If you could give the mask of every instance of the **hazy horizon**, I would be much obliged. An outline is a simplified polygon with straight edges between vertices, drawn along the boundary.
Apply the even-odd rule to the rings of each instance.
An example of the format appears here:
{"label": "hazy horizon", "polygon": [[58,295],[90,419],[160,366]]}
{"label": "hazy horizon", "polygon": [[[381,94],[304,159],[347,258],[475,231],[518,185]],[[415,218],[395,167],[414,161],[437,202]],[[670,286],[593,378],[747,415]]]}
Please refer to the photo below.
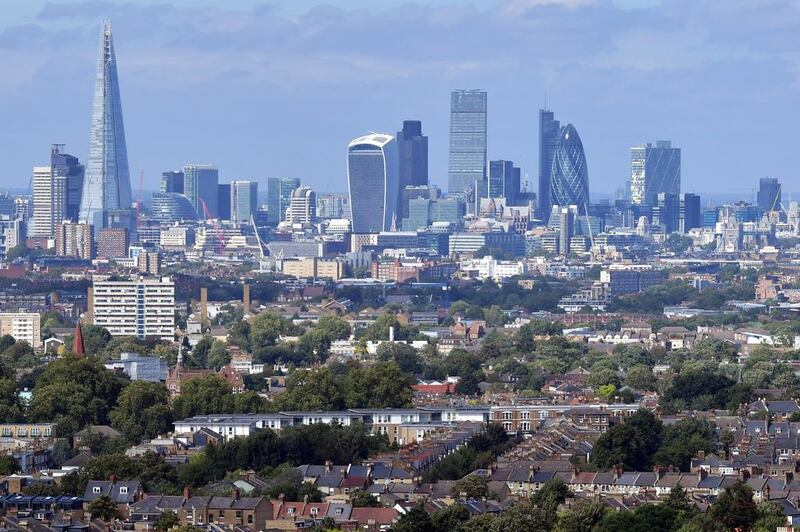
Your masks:
{"label": "hazy horizon", "polygon": [[683,150],[682,190],[751,199],[760,177],[779,177],[787,197],[799,191],[794,159],[793,127],[800,117],[796,103],[800,87],[799,5],[772,1],[533,0],[415,3],[385,0],[377,10],[362,0],[331,2],[227,2],[224,10],[208,2],[81,2],[32,0],[5,7],[0,17],[0,60],[5,66],[0,91],[3,105],[4,187],[27,188],[33,166],[47,162],[50,143],[62,143],[85,163],[100,18],[112,18],[134,198],[142,171],[147,191],[156,188],[161,172],[195,161],[218,164],[221,181],[290,175],[321,192],[346,190],[346,143],[370,130],[395,134],[404,119],[420,119],[430,140],[430,180],[446,190],[450,90],[475,87],[488,91],[489,159],[513,159],[535,191],[538,175],[538,110],[545,102],[563,124],[574,123],[585,146],[592,197],[611,196],[629,178],[629,146],[667,138]]}

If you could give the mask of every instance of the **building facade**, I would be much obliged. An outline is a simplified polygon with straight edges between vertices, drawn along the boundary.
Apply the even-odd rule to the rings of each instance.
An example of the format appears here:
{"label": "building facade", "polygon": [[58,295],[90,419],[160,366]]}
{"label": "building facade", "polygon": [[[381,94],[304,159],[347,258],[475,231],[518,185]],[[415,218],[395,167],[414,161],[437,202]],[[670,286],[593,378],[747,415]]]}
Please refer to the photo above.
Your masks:
{"label": "building facade", "polygon": [[290,203],[292,192],[300,186],[300,179],[283,177],[285,178],[268,178],[267,183],[267,214],[268,222],[272,224],[277,224],[286,219],[286,213]]}
{"label": "building facade", "polygon": [[189,200],[196,212],[199,219],[215,218],[219,216],[218,209],[218,190],[219,172],[217,166],[208,165],[191,164],[184,166],[184,194]]}
{"label": "building facade", "polygon": [[422,134],[422,121],[406,120],[403,124],[402,130],[397,133],[397,139],[399,158],[399,180],[401,189],[410,186],[428,186],[428,137]]}
{"label": "building facade", "polygon": [[162,172],[162,176],[159,191],[163,193],[173,193],[184,194],[184,172],[177,170],[173,171],[168,171]]}
{"label": "building facade", "polygon": [[556,145],[558,141],[560,129],[560,122],[554,118],[554,112],[544,109],[540,109],[539,114],[539,165],[538,202],[540,216],[548,217],[553,203],[551,197],[551,177],[553,156],[555,152]]}
{"label": "building facade", "polygon": [[373,133],[353,140],[348,147],[348,180],[351,211],[352,229],[353,233],[375,233],[390,230],[393,225],[401,223],[397,216],[398,198],[400,191],[398,176],[399,166],[396,140],[391,135]]}
{"label": "building facade", "polygon": [[[131,210],[131,189],[125,136],[115,53],[110,22],[105,20],[102,25],[89,139],[89,151],[81,198],[79,218],[81,222],[92,224],[96,231],[109,225],[107,217],[110,211]],[[129,216],[125,221],[130,222]]]}
{"label": "building facade", "polygon": [[99,258],[117,258],[128,256],[129,236],[127,230],[122,228],[104,228],[97,231],[96,248],[96,256]]}
{"label": "building facade", "polygon": [[0,314],[0,336],[9,335],[13,337],[17,341],[25,341],[33,348],[37,350],[41,349],[42,345],[40,319],[39,313],[33,312],[4,312]]}
{"label": "building facade", "polygon": [[299,187],[292,192],[288,212],[287,221],[292,224],[311,225],[316,219],[316,196],[313,190],[308,187]]}
{"label": "building facade", "polygon": [[93,324],[106,328],[112,336],[132,336],[142,339],[149,337],[155,337],[169,341],[174,340],[175,320],[175,284],[168,276],[161,278],[137,278],[123,281],[97,280],[93,281],[92,300]]}
{"label": "building facade", "polygon": [[777,178],[772,178],[767,177],[759,179],[759,189],[757,195],[757,205],[766,212],[780,210],[781,196],[781,185]]}
{"label": "building facade", "polygon": [[167,225],[183,221],[195,221],[197,218],[197,213],[192,204],[186,196],[180,193],[172,192],[158,192],[153,194],[151,205],[151,217],[159,223]]}
{"label": "building facade", "polygon": [[448,193],[468,196],[475,191],[476,183],[482,183],[486,177],[487,149],[487,92],[478,90],[455,90],[451,94],[450,137],[449,156]]}
{"label": "building facade", "polygon": [[91,224],[76,223],[65,221],[58,226],[55,241],[56,255],[61,256],[74,257],[90,261],[93,257],[93,233]]}
{"label": "building facade", "polygon": [[631,203],[638,204],[655,205],[659,193],[679,195],[681,186],[681,149],[673,148],[670,141],[657,141],[655,146],[649,143],[645,145],[631,147]]}
{"label": "building facade", "polygon": [[257,209],[257,205],[258,183],[254,181],[232,181],[230,185],[230,218],[233,223],[238,224],[245,224],[250,222],[251,217],[254,217]]}
{"label": "building facade", "polygon": [[580,211],[588,209],[589,199],[589,192],[588,169],[582,143],[576,129],[571,123],[561,129],[553,156],[551,178],[551,198],[552,204],[562,207],[577,205]]}

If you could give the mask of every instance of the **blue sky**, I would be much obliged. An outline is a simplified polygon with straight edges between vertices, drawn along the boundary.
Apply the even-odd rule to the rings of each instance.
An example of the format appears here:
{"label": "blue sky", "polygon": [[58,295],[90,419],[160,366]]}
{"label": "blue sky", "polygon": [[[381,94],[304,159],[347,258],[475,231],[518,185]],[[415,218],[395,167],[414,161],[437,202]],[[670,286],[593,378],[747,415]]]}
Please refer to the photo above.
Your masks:
{"label": "blue sky", "polygon": [[537,176],[537,111],[545,99],[561,121],[575,124],[585,145],[592,194],[610,194],[624,183],[629,173],[629,145],[669,138],[683,150],[683,187],[686,192],[751,194],[761,176],[778,176],[788,191],[800,191],[796,159],[796,124],[800,123],[800,2],[785,0],[521,0],[430,1],[360,0],[319,2],[312,0],[253,1],[241,0],[76,1],[4,0],[0,18],[0,140],[4,162],[0,177],[6,186],[27,186],[33,165],[45,162],[51,142],[67,143],[68,151],[85,160],[93,77],[100,17],[111,17],[114,30],[133,184],[144,171],[146,188],[155,188],[161,171],[194,162],[218,164],[223,180],[295,176],[319,190],[345,190],[347,141],[368,131],[396,132],[403,119],[421,119],[430,140],[432,181],[446,186],[450,89],[483,88],[489,92],[489,157],[515,160],[535,189]]}

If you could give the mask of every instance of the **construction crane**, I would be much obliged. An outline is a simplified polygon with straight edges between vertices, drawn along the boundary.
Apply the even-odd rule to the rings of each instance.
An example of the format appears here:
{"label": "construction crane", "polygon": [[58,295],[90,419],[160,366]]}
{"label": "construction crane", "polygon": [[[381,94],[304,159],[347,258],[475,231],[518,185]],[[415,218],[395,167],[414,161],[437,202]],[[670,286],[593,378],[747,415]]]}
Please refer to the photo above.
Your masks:
{"label": "construction crane", "polygon": [[253,215],[251,215],[250,222],[254,231],[256,237],[258,248],[259,272],[262,273],[269,271],[269,264],[266,256],[264,253],[264,248]]}
{"label": "construction crane", "polygon": [[213,217],[205,201],[201,197],[200,201],[202,205],[205,219],[207,221],[211,221],[218,243],[217,248],[217,252],[219,256],[223,254],[225,245],[223,236],[222,229],[217,219]]}

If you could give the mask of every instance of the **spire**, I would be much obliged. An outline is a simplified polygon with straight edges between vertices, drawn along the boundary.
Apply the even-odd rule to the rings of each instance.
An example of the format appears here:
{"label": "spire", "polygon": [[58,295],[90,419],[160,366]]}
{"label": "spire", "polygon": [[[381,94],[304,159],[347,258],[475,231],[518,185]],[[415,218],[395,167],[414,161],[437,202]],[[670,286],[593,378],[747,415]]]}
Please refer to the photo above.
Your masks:
{"label": "spire", "polygon": [[82,334],[81,324],[78,320],[74,334],[72,350],[74,354],[80,357],[85,357],[85,349],[84,342]]}

